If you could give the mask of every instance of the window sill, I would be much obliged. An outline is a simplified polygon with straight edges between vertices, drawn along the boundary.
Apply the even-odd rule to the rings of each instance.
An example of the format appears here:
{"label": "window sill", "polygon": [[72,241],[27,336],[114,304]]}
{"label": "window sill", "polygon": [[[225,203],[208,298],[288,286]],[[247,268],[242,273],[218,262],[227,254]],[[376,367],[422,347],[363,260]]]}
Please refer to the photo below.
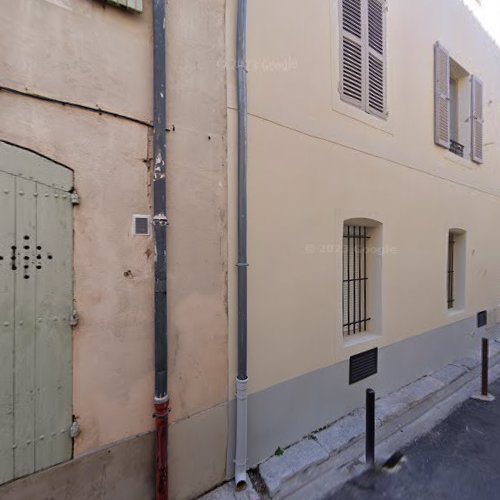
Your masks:
{"label": "window sill", "polygon": [[352,104],[345,102],[338,97],[332,101],[332,110],[337,113],[353,120],[364,124],[374,129],[376,129],[389,135],[394,136],[394,132],[388,122],[389,118],[387,114],[385,118],[372,114],[368,113],[362,109]]}
{"label": "window sill", "polygon": [[381,338],[380,334],[371,333],[367,333],[355,334],[348,338],[344,338],[344,348],[351,348],[356,346],[362,344],[370,342],[377,340]]}
{"label": "window sill", "polygon": [[448,309],[447,312],[449,318],[457,318],[455,317],[460,316],[464,315],[465,311],[466,310],[462,308],[460,309]]}
{"label": "window sill", "polygon": [[445,151],[444,156],[445,159],[450,162],[461,166],[470,170],[472,170],[473,169],[475,164],[469,159],[467,158],[461,157],[449,151]]}

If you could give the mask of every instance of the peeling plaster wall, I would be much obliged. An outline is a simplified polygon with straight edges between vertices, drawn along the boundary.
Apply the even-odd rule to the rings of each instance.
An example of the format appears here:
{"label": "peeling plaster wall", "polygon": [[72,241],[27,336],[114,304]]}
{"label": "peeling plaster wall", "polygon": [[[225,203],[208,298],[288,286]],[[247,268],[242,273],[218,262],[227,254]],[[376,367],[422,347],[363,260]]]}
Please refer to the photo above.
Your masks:
{"label": "peeling plaster wall", "polygon": [[[74,412],[80,420],[82,432],[75,442],[76,456],[152,429],[154,335],[153,330],[153,240],[131,235],[132,214],[151,213],[149,162],[152,104],[152,23],[151,2],[144,2],[144,13],[138,15],[91,0],[23,0],[3,2],[0,14],[0,86],[122,115],[146,124],[0,90],[0,139],[34,150],[73,169],[81,203],[75,210],[75,300],[81,320],[74,332]],[[170,0],[167,7],[168,133],[167,156],[168,204],[169,389],[171,405],[171,498],[188,498],[205,491],[224,478],[227,436],[228,363],[227,344],[227,248],[226,85],[224,61],[225,0]]]}

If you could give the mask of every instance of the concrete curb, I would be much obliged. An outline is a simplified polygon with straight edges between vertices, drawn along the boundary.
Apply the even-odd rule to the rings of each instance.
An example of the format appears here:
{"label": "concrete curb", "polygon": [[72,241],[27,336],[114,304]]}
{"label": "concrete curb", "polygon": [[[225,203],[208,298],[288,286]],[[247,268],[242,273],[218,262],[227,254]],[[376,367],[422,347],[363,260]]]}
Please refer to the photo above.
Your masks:
{"label": "concrete curb", "polygon": [[235,490],[234,482],[228,482],[219,487],[203,496],[197,500],[259,500],[260,497],[253,487],[254,486],[250,483],[244,491],[239,492]]}

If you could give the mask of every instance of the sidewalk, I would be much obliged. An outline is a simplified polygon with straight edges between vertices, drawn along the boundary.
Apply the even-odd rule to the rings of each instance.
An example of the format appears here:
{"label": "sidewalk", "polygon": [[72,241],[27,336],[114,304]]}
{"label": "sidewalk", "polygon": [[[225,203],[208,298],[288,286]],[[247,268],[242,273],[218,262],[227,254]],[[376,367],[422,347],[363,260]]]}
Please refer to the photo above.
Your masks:
{"label": "sidewalk", "polygon": [[[364,408],[360,408],[330,425],[313,433],[262,463],[254,473],[259,492],[250,484],[245,492],[236,493],[231,482],[205,495],[201,500],[224,500],[235,499],[248,500],[261,499],[320,500],[331,496],[348,481],[362,473],[366,468],[363,460],[364,452]],[[376,458],[381,464],[396,451],[404,448],[445,420],[453,411],[479,389],[480,371],[480,357],[475,357],[458,360],[422,377],[390,394],[376,400],[377,436]],[[490,381],[500,378],[500,341],[491,341],[490,346]]]}
{"label": "sidewalk", "polygon": [[334,500],[416,499],[437,500],[497,500],[500,495],[500,380],[490,386],[490,392],[496,396],[494,403],[486,403],[473,400],[468,400],[428,434],[403,451],[403,459],[393,472],[384,469],[366,472],[346,484],[334,495],[325,497]]}

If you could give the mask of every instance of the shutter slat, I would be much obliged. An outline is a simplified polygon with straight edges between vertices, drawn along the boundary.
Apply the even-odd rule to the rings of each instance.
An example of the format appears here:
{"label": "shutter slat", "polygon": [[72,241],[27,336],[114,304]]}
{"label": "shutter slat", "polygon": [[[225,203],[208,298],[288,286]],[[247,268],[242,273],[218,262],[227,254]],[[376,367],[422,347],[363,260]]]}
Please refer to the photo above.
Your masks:
{"label": "shutter slat", "polygon": [[369,47],[383,56],[384,50],[384,20],[383,5],[380,0],[368,0],[368,35]]}
{"label": "shutter slat", "polygon": [[383,114],[385,110],[384,101],[384,66],[383,61],[372,53],[369,54],[368,73],[368,105],[370,110],[378,113]]}
{"label": "shutter slat", "polygon": [[483,85],[480,79],[473,75],[471,78],[472,104],[471,106],[472,110],[472,138],[471,142],[472,160],[477,163],[483,163],[483,89]]}
{"label": "shutter slat", "polygon": [[434,78],[435,94],[435,142],[436,144],[449,149],[450,145],[450,68],[449,55],[446,49],[436,42],[435,47],[435,74]]}
{"label": "shutter slat", "polygon": [[363,100],[362,81],[362,52],[361,45],[351,40],[344,37],[342,41],[342,92],[343,96],[361,105]]}
{"label": "shutter slat", "polygon": [[368,31],[367,48],[367,103],[369,112],[381,116],[385,116],[385,64],[384,53],[385,37],[384,0],[367,0],[367,27]]}
{"label": "shutter slat", "polygon": [[359,107],[363,106],[363,77],[362,32],[362,0],[342,0],[341,5],[342,32],[341,49],[341,97],[345,100]]}
{"label": "shutter slat", "polygon": [[342,0],[342,26],[344,30],[361,39],[362,26],[361,19],[361,0]]}

